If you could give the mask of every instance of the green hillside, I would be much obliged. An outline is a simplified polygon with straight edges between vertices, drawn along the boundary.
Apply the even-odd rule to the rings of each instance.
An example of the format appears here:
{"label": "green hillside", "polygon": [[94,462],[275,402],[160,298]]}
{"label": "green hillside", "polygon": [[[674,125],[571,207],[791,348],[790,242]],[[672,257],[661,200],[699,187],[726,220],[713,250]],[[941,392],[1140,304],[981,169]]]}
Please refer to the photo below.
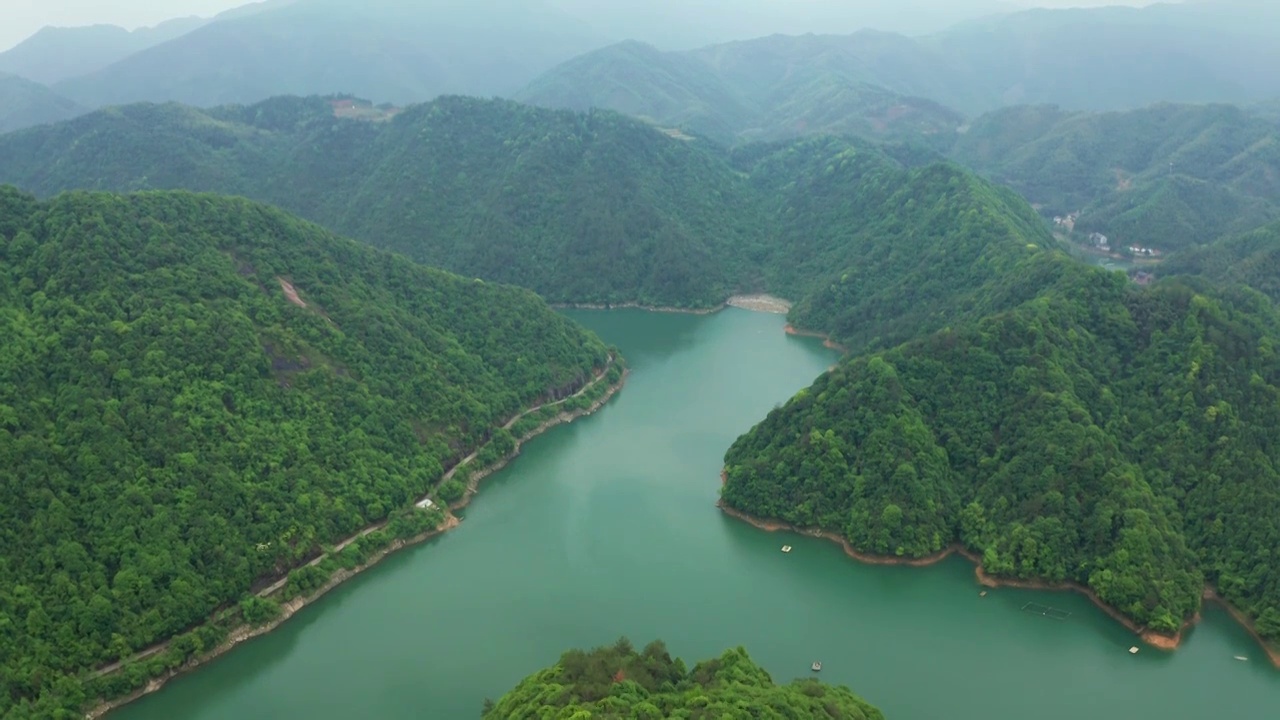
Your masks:
{"label": "green hillside", "polygon": [[1280,125],[1232,106],[1163,104],[1132,111],[1111,113],[1074,113],[1047,106],[1015,107],[978,118],[950,151],[953,159],[1015,189],[1049,214],[1081,213],[1075,225],[1078,232],[1100,232],[1110,237],[1113,246],[1141,245],[1171,250],[1203,244],[1227,233],[1240,232],[1280,218]]}
{"label": "green hillside", "polygon": [[61,96],[44,86],[17,76],[0,72],[0,133],[5,133],[33,126],[56,122],[77,116],[88,110]]}
{"label": "green hillside", "polygon": [[589,53],[552,69],[515,95],[515,99],[537,105],[583,111],[595,108],[610,109],[666,126],[677,127],[724,144],[784,139],[809,134],[851,135],[887,141],[905,140],[928,141],[944,147],[963,118],[940,104],[919,98],[906,97],[858,79],[838,68],[789,62],[786,73],[775,78],[723,68],[704,52],[661,52],[646,44],[626,42]]}
{"label": "green hillside", "polygon": [[[769,291],[800,301],[795,321],[862,343],[882,336],[898,340],[992,308],[973,292],[1022,258],[1053,243],[1041,220],[1015,196],[950,166],[911,167],[873,145],[850,140],[808,140],[744,147],[730,154],[704,142],[684,140],[615,113],[550,111],[508,102],[450,98],[408,108],[387,123],[336,119],[323,99],[277,98],[257,105],[200,111],[175,105],[138,105],[107,110],[67,123],[0,137],[0,152],[14,160],[0,169],[0,178],[46,196],[70,188],[123,190],[170,188],[236,193],[278,205],[337,231],[465,275],[530,287],[555,303],[644,303],[680,307],[713,307],[735,292]],[[991,262],[970,268],[985,253]]]}
{"label": "green hillside", "polygon": [[[377,521],[393,517],[392,533],[414,534],[442,520],[410,505],[434,490],[444,471],[483,443],[520,410],[579,389],[610,361],[607,347],[529,292],[443,273],[367,248],[248,201],[181,193],[118,195],[70,193],[48,202],[0,188],[0,554],[0,629],[1,716],[50,717],[100,695],[115,696],[223,641],[217,626],[192,629],[328,546]],[[90,683],[85,672],[178,634],[167,653]],[[350,552],[372,552],[373,536]],[[295,580],[314,582],[315,567]]]}
{"label": "green hillside", "polygon": [[508,720],[512,718],[631,718],[650,720],[714,718],[728,720],[883,720],[881,712],[844,687],[832,687],[815,679],[794,681],[788,685],[776,685],[767,672],[752,662],[743,647],[727,651],[718,658],[700,662],[690,670],[681,659],[672,659],[661,641],[655,641],[638,652],[625,637],[612,646],[589,651],[571,650],[555,665],[528,677],[494,704],[487,704],[482,717],[488,720]]}
{"label": "green hillside", "polygon": [[1222,292],[1169,281],[1144,291],[1128,284],[1122,275],[1076,266],[1060,256],[1058,277],[1042,294],[1014,309],[918,339],[888,351],[851,358],[772,414],[728,450],[724,503],[754,516],[833,531],[863,552],[902,557],[924,557],[959,542],[980,556],[986,572],[1001,577],[1080,583],[1140,625],[1171,634],[1197,610],[1206,581],[1255,619],[1262,636],[1280,639],[1280,527],[1274,521],[1280,511],[1280,447],[1272,430],[1280,421],[1280,361],[1275,352],[1280,323],[1268,300],[1251,291]]}
{"label": "green hillside", "polygon": [[1204,276],[1215,284],[1243,284],[1262,292],[1276,302],[1280,302],[1280,223],[1275,223],[1249,232],[1221,239],[1210,245],[1194,249],[1177,255],[1161,267],[1161,272],[1168,275],[1183,274]]}
{"label": "green hillside", "polygon": [[1042,220],[1014,193],[994,186],[954,166],[939,163],[909,170],[874,148],[831,139],[814,139],[783,146],[757,161],[751,177],[767,208],[777,219],[778,252],[766,263],[769,286],[799,300],[789,319],[799,327],[820,329],[855,347],[895,344],[922,333],[1005,308],[1039,291],[1037,262],[1055,245]]}

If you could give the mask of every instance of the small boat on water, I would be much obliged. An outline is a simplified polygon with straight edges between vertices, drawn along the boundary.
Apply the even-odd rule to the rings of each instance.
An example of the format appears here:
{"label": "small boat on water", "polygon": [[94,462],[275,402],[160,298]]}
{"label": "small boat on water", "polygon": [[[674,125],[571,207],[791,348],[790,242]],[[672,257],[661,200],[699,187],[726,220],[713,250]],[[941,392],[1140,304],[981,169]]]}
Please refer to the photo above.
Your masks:
{"label": "small boat on water", "polygon": [[790,553],[792,550],[792,546],[788,545],[784,545],[781,549],[783,553]]}
{"label": "small boat on water", "polygon": [[1129,650],[1130,654],[1136,654],[1139,652],[1139,648],[1136,646],[1132,646]]}
{"label": "small boat on water", "polygon": [[822,667],[822,662],[814,661],[811,666],[812,671],[816,672],[821,671]]}
{"label": "small boat on water", "polygon": [[1238,661],[1246,661],[1249,659],[1245,656],[1244,656],[1236,655],[1238,656],[1234,656],[1234,659]]}

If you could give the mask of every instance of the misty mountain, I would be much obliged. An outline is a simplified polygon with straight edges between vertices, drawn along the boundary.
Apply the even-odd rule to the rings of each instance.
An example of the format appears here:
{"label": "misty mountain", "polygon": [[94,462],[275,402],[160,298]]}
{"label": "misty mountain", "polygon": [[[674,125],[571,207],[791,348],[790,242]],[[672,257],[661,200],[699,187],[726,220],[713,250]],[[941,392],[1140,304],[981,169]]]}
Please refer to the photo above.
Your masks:
{"label": "misty mountain", "polygon": [[7,72],[46,84],[51,84],[98,70],[141,50],[181,36],[208,22],[197,16],[170,20],[153,27],[130,31],[118,26],[104,24],[76,27],[45,27],[18,45],[0,54],[0,72]]}
{"label": "misty mountain", "polygon": [[65,120],[84,113],[87,109],[39,84],[17,76],[0,73],[0,134],[32,126]]}
{"label": "misty mountain", "polygon": [[939,32],[958,22],[1010,11],[1018,8],[1000,0],[898,0],[878,2],[851,2],[844,0],[707,0],[686,3],[679,0],[611,0],[607,4],[595,0],[554,0],[556,7],[588,24],[602,36],[617,40],[637,40],[668,50],[680,50],[777,34],[850,33],[866,28],[915,35]]}
{"label": "misty mountain", "polygon": [[380,0],[359,4],[336,0],[301,0],[291,5],[211,23],[178,38],[140,52],[99,71],[58,84],[58,90],[90,107],[139,101],[176,101],[201,106],[254,101],[277,95],[352,92],[380,101],[407,103],[450,93],[490,95],[511,93],[554,64],[601,44],[590,31],[542,1],[498,0],[481,6],[461,0],[437,0],[426,4],[400,0]]}
{"label": "misty mountain", "polygon": [[1170,250],[1206,243],[1221,235],[1248,230],[1280,218],[1280,124],[1231,105],[1157,105],[1133,111],[1104,113],[1069,112],[1053,106],[1012,107],[979,118],[959,138],[950,155],[955,160],[1009,186],[1050,214],[1080,213],[1075,230],[1107,234],[1115,246],[1141,245]]}
{"label": "misty mountain", "polygon": [[[1280,65],[1279,23],[1248,31],[1248,18],[1280,16],[1280,11],[1255,8],[1243,0],[1223,3],[1026,11],[966,22],[939,33],[919,38],[869,29],[846,35],[774,35],[675,53],[642,52],[634,45],[621,45],[574,59],[539,78],[517,96],[534,103],[565,107],[605,107],[716,134],[717,128],[758,128],[757,111],[780,117],[763,125],[794,131],[841,131],[839,124],[821,121],[833,114],[862,114],[875,128],[877,119],[899,114],[903,103],[888,96],[864,101],[872,87],[902,98],[924,98],[972,116],[1010,105],[1051,103],[1075,110],[1124,110],[1162,102],[1253,102],[1280,95],[1280,77],[1270,70]],[[914,117],[947,117],[940,107],[906,102]],[[937,130],[937,122],[923,122],[917,131]]]}
{"label": "misty mountain", "polygon": [[701,53],[665,52],[639,42],[623,42],[568,61],[539,78],[515,95],[518,100],[542,106],[582,111],[592,108],[608,108],[660,124],[686,129],[725,144],[780,139],[811,133],[854,135],[879,140],[934,138],[945,144],[964,120],[959,114],[927,99],[906,97],[848,76],[838,69],[822,65],[791,64],[782,75],[757,75],[715,63],[715,58]]}

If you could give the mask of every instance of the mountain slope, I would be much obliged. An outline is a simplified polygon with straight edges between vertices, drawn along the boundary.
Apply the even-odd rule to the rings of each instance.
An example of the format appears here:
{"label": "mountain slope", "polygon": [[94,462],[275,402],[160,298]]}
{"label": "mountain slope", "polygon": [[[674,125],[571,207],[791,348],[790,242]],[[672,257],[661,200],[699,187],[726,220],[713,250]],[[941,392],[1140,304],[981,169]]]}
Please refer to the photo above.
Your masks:
{"label": "mountain slope", "polygon": [[[0,625],[24,630],[0,635],[0,672],[6,679],[0,716],[23,707],[42,718],[86,702],[83,672],[190,629],[244,597],[257,582],[280,576],[330,544],[394,513],[414,533],[436,521],[408,505],[433,490],[444,472],[522,409],[580,387],[609,361],[601,342],[524,291],[449,275],[358,245],[249,201],[176,193],[130,195],[66,194],[46,203],[0,188],[0,488]],[[174,645],[177,663],[222,641],[201,630]],[[140,681],[135,668],[110,683]]]}
{"label": "mountain slope", "polygon": [[690,670],[681,659],[672,659],[661,641],[656,641],[637,652],[624,637],[612,646],[585,652],[575,649],[564,654],[556,665],[528,677],[485,711],[482,717],[491,720],[531,717],[631,717],[635,718],[750,717],[765,720],[809,720],[817,717],[847,720],[882,720],[882,713],[844,687],[831,687],[815,679],[797,680],[786,686],[776,685],[768,673],[753,663],[744,649],[729,650],[717,658],[700,663]]}
{"label": "mountain slope", "polygon": [[1273,223],[1249,232],[1220,239],[1211,244],[1178,254],[1161,266],[1161,273],[1169,275],[1185,274],[1202,276],[1217,284],[1244,284],[1261,292],[1280,304],[1280,223]]}
{"label": "mountain slope", "polygon": [[1019,104],[1056,104],[1075,110],[1125,110],[1163,101],[1252,103],[1280,96],[1280,80],[1266,69],[1280,65],[1275,33],[1261,18],[1280,18],[1273,8],[1241,2],[1157,4],[1142,8],[1112,7],[1015,12],[969,21],[921,38],[865,29],[851,34],[773,35],[674,53],[638,52],[630,43],[581,56],[547,73],[516,96],[525,101],[556,107],[605,107],[704,132],[718,139],[773,139],[807,133],[835,132],[896,139],[948,140],[961,118]]}
{"label": "mountain slope", "polygon": [[5,133],[37,125],[56,122],[80,115],[88,110],[40,85],[17,76],[0,73],[0,133]]}
{"label": "mountain slope", "polygon": [[1019,191],[1031,202],[1043,205],[1045,213],[1062,214],[1080,212],[1075,229],[1106,234],[1119,246],[1140,245],[1172,250],[1202,244],[1220,235],[1249,229],[1280,217],[1280,125],[1229,105],[1196,106],[1161,104],[1137,110],[1111,113],[1071,113],[1052,106],[1014,107],[977,118],[949,153],[953,159]]}
{"label": "mountain slope", "polygon": [[1136,290],[1117,274],[1066,264],[1044,293],[1010,311],[911,342],[889,351],[849,359],[737,441],[727,454],[723,503],[753,516],[831,530],[865,553],[921,558],[959,542],[981,557],[984,571],[998,577],[1078,583],[1140,626],[1173,635],[1198,608],[1206,580],[1254,619],[1263,637],[1280,638],[1280,564],[1270,561],[1279,542],[1280,447],[1271,430],[1280,420],[1280,361],[1273,350],[1280,331],[1275,309],[1255,292],[1208,292],[1177,283]]}
{"label": "mountain slope", "polygon": [[1019,199],[954,167],[928,166],[912,170],[870,144],[833,139],[750,146],[729,155],[703,142],[683,140],[614,113],[548,111],[507,102],[449,98],[407,109],[386,123],[337,119],[323,99],[280,98],[257,105],[204,112],[178,106],[129,106],[0,138],[0,154],[12,160],[0,169],[0,178],[46,195],[77,187],[119,190],[170,188],[237,193],[276,204],[346,234],[460,273],[530,287],[554,302],[649,304],[680,307],[712,307],[736,292],[771,291],[797,300],[796,321],[861,343],[913,332],[919,323],[933,328],[987,309],[987,300],[969,294],[1012,265],[1054,243],[1041,221]]}
{"label": "mountain slope", "polygon": [[541,106],[579,110],[605,108],[697,133],[726,144],[756,140],[774,140],[812,133],[848,134],[890,140],[936,136],[947,139],[962,120],[957,114],[937,104],[917,98],[908,98],[823,67],[811,72],[808,62],[792,62],[785,76],[767,79],[755,74],[723,71],[702,52],[661,52],[650,46],[629,42],[594,51],[553,68],[515,95],[516,99]]}
{"label": "mountain slope", "polygon": [[433,0],[427,4],[395,0],[376,0],[356,5],[338,0],[301,0],[291,5],[211,23],[181,37],[134,54],[99,71],[58,83],[57,90],[91,107],[142,101],[176,101],[199,106],[258,101],[275,95],[353,92],[380,102],[403,103],[428,100],[444,93],[464,93],[483,96],[510,93],[550,66],[597,45],[592,36],[567,17],[540,2],[494,0],[481,7],[459,0]]}
{"label": "mountain slope", "polygon": [[45,27],[18,45],[0,54],[0,72],[8,72],[45,84],[50,84],[96,71],[141,50],[181,36],[208,22],[202,18],[190,17],[171,20],[152,27],[130,31],[114,25],[98,25],[75,27]]}

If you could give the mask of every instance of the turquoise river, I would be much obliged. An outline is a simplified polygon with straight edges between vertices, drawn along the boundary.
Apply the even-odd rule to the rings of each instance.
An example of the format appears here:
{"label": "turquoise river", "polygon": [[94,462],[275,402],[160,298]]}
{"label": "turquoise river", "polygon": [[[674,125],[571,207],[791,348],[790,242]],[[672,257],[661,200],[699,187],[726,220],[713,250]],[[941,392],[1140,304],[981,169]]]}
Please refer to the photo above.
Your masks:
{"label": "turquoise river", "polygon": [[[236,720],[270,718],[414,720],[477,718],[485,697],[496,698],[526,675],[551,663],[567,648],[606,644],[625,634],[638,644],[662,637],[673,653],[694,661],[742,644],[779,681],[809,675],[812,660],[823,661],[822,680],[847,685],[884,710],[889,720],[1270,719],[1280,716],[1280,678],[1245,631],[1213,606],[1175,654],[1146,649],[1131,656],[1134,635],[1074,594],[998,589],[981,598],[971,565],[959,557],[925,569],[861,566],[832,543],[795,535],[766,533],[724,516],[715,506],[723,453],[733,440],[837,360],[818,341],[785,336],[782,317],[731,309],[708,317],[634,311],[576,311],[571,314],[622,350],[633,370],[627,386],[599,412],[529,443],[520,459],[487,481],[457,530],[391,557],[305,609],[285,625],[110,716],[112,720]],[[1019,610],[1030,600],[1072,613],[1061,622]]]}

